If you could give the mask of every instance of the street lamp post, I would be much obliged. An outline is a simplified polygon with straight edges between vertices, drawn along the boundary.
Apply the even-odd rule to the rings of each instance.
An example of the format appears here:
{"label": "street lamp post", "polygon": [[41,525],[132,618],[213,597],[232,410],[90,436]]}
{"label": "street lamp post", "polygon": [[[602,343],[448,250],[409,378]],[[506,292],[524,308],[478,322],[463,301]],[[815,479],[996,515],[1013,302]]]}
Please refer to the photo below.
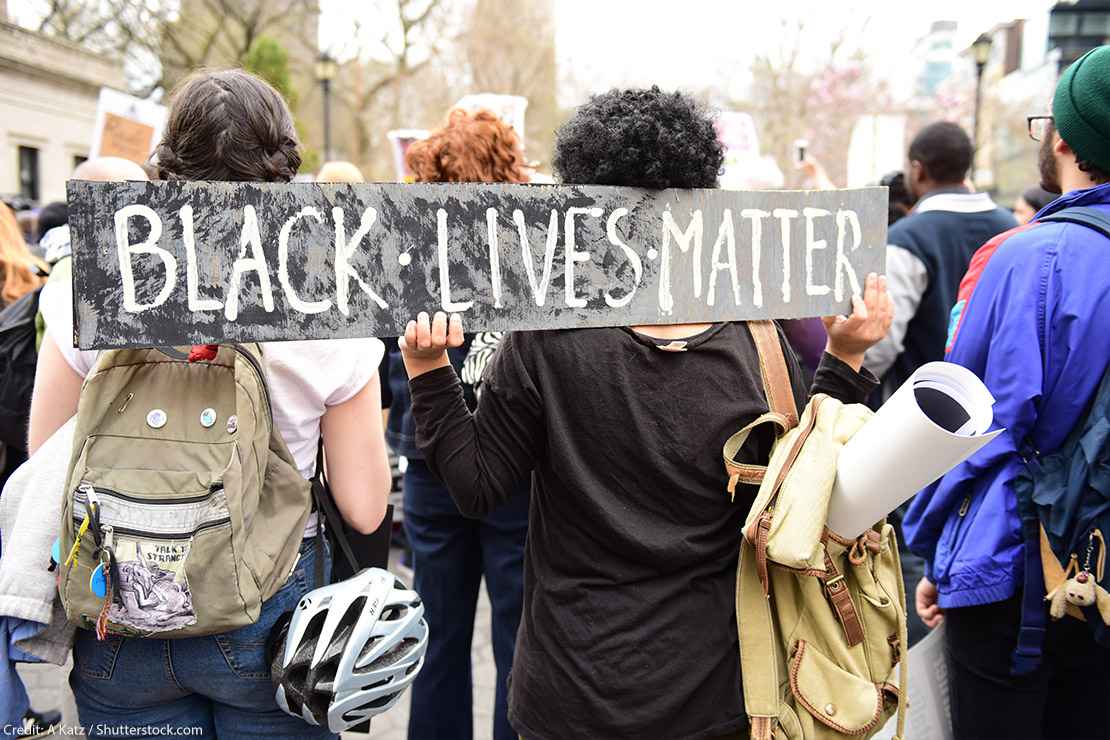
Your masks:
{"label": "street lamp post", "polygon": [[972,44],[972,53],[976,69],[976,81],[973,118],[973,163],[972,180],[975,181],[978,168],[978,154],[980,146],[980,122],[981,114],[982,82],[985,67],[990,57],[992,42],[990,34],[983,33]]}
{"label": "street lamp post", "polygon": [[331,91],[331,83],[338,71],[338,63],[325,51],[320,54],[315,66],[316,76],[322,87],[323,108],[324,144],[324,160],[332,160],[330,103]]}

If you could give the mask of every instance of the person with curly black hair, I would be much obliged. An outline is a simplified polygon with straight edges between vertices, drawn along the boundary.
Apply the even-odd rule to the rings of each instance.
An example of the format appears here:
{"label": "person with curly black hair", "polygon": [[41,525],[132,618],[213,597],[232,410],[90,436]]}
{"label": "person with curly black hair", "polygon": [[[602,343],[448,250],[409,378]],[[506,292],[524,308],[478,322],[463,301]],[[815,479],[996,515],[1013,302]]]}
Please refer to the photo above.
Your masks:
{"label": "person with curly black hair", "polygon": [[[513,333],[506,337],[484,374],[483,397],[472,415],[446,351],[464,342],[460,318],[422,313],[400,341],[411,387],[417,441],[432,472],[444,482],[462,513],[479,517],[510,500],[514,487],[531,476],[532,492],[524,568],[524,607],[510,686],[509,719],[523,738],[703,738],[747,736],[734,606],[740,530],[755,491],[750,487],[730,501],[720,450],[731,433],[768,410],[754,340],[743,322]],[[709,114],[688,96],[653,89],[611,91],[584,104],[558,134],[555,168],[563,182],[663,188],[714,188],[723,156]],[[852,318],[827,321],[830,342],[812,388],[846,401],[863,401],[877,381],[860,369],[864,351],[886,331],[891,308],[882,283],[873,274]],[[740,456],[747,463],[766,463],[773,439],[755,433]],[[797,360],[779,332],[779,339],[791,370],[792,389],[799,407],[808,395]]]}
{"label": "person with curly black hair", "polygon": [[553,166],[564,184],[625,185],[648,188],[716,188],[725,153],[708,112],[692,98],[677,92],[667,93],[654,86],[649,90],[614,90],[591,98],[557,134]]}

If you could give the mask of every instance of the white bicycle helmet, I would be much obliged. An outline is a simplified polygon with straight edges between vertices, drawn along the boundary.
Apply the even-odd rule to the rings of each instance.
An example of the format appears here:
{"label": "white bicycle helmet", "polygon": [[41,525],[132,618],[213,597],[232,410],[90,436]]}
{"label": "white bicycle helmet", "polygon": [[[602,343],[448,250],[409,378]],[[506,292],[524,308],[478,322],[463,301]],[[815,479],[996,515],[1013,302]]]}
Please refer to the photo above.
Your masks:
{"label": "white bicycle helmet", "polygon": [[429,635],[421,598],[385,569],[369,568],[344,581],[314,590],[303,597],[289,618],[276,626],[271,638],[271,668],[277,703],[284,711],[317,726],[326,726],[335,734],[356,726],[389,709],[414,679],[423,664]]}

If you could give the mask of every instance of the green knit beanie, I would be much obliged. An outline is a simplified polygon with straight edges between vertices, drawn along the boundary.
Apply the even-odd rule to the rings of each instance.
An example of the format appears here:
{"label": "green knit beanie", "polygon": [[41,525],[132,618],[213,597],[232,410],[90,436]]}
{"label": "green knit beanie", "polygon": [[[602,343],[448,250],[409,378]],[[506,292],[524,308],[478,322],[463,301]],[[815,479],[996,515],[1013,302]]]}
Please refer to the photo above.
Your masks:
{"label": "green knit beanie", "polygon": [[1061,137],[1075,153],[1078,161],[1091,163],[1110,173],[1110,46],[1100,46],[1088,52],[1065,70],[1057,85],[1053,102],[1053,112],[1056,129]]}

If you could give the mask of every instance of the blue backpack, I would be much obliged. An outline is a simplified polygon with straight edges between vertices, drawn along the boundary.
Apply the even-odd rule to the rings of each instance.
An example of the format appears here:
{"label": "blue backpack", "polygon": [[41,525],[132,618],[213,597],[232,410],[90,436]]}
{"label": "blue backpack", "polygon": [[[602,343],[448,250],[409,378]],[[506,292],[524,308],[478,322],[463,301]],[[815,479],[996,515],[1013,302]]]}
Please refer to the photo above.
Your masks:
{"label": "blue backpack", "polygon": [[[1021,453],[1026,466],[1014,482],[1022,523],[1025,547],[1022,622],[1012,664],[1015,675],[1029,674],[1039,666],[1049,615],[1046,599],[1046,571],[1058,582],[1062,572],[1065,580],[1078,572],[1087,574],[1078,578],[1094,580],[1097,587],[1110,592],[1110,574],[1103,572],[1106,544],[1103,535],[1110,539],[1110,372],[1108,368],[1084,417],[1078,422],[1059,449],[1043,455],[1027,441]],[[1110,238],[1110,219],[1102,210],[1086,207],[1074,207],[1061,210],[1038,221],[1073,223],[1089,227]],[[1074,608],[1073,614],[1082,614],[1099,644],[1110,645],[1110,627],[1101,615],[1098,603]],[[1063,584],[1053,591],[1060,596],[1054,615],[1063,615]]]}

